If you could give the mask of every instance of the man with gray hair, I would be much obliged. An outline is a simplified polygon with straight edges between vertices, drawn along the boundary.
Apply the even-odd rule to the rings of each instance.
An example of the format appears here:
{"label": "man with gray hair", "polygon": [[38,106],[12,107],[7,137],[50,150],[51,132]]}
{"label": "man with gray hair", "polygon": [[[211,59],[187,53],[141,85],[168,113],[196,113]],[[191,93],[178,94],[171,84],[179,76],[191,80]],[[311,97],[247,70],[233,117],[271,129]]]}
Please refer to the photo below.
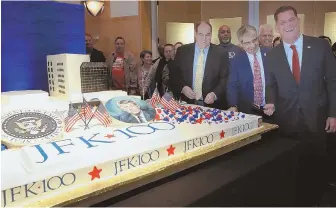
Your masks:
{"label": "man with gray hair", "polygon": [[264,116],[267,120],[267,115],[263,114],[262,108],[265,104],[265,78],[263,61],[268,50],[267,48],[260,48],[259,45],[258,37],[256,28],[250,25],[244,25],[237,30],[237,37],[244,51],[231,60],[231,64],[227,89],[227,95],[228,103],[230,107],[229,111],[238,111],[253,114]]}
{"label": "man with gray hair", "polygon": [[267,24],[264,24],[260,26],[259,31],[259,40],[260,46],[272,48],[273,44],[273,40],[274,36],[273,31],[273,27],[271,25]]}

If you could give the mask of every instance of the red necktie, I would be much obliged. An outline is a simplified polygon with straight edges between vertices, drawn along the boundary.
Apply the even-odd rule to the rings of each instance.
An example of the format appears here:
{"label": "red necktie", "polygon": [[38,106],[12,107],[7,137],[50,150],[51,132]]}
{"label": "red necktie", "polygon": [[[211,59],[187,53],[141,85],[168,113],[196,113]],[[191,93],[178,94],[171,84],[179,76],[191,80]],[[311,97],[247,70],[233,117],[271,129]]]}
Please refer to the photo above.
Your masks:
{"label": "red necktie", "polygon": [[298,84],[300,83],[300,66],[298,53],[296,49],[296,46],[295,45],[291,45],[290,47],[293,51],[292,60],[292,72],[295,79]]}
{"label": "red necktie", "polygon": [[260,65],[257,58],[256,54],[254,54],[254,62],[253,66],[254,74],[254,103],[258,105],[261,105],[263,101],[263,90],[262,79]]}

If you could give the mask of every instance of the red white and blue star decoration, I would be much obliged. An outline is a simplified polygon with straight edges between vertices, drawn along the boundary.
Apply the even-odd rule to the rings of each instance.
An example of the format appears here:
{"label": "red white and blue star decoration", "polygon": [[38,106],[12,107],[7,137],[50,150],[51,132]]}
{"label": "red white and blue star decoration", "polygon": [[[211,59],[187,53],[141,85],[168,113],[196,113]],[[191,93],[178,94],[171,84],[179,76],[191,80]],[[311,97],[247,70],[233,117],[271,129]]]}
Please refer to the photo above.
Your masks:
{"label": "red white and blue star decoration", "polygon": [[93,170],[87,174],[91,175],[91,181],[95,179],[96,178],[100,179],[100,174],[102,170],[103,169],[98,169],[95,165],[93,169]]}
{"label": "red white and blue star decoration", "polygon": [[224,138],[225,136],[225,132],[222,130],[220,133],[220,139]]}
{"label": "red white and blue star decoration", "polygon": [[115,138],[114,134],[107,134],[103,137],[105,137],[109,139],[113,138],[114,136]]}
{"label": "red white and blue star decoration", "polygon": [[205,109],[199,106],[195,107],[187,106],[183,106],[173,111],[166,109],[160,108],[156,108],[156,114],[155,121],[164,121],[172,123],[177,123],[204,124],[202,123],[212,124],[225,123],[245,118],[247,116],[243,113],[239,112],[232,112],[224,111],[217,109]]}
{"label": "red white and blue star decoration", "polygon": [[168,153],[168,156],[173,155],[174,155],[174,153],[175,149],[177,148],[172,145],[169,145],[171,146],[167,149],[166,149]]}

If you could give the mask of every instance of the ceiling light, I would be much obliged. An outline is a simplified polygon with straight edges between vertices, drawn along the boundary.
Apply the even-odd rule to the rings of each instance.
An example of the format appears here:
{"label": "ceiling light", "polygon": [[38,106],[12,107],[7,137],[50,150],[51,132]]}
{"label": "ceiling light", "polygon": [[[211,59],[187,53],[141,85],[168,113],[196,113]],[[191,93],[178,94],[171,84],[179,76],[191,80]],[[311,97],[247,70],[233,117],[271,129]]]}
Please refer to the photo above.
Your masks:
{"label": "ceiling light", "polygon": [[91,0],[87,0],[89,1],[84,1],[84,5],[89,13],[89,14],[93,16],[97,16],[101,14],[103,12],[104,8],[104,3],[103,1]]}

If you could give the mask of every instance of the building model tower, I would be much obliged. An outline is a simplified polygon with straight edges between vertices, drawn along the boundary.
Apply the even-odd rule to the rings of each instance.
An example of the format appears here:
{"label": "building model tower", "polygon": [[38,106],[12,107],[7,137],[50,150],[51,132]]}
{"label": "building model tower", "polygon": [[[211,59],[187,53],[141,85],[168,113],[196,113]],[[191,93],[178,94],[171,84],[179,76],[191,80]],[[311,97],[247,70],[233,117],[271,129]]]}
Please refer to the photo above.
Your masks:
{"label": "building model tower", "polygon": [[60,54],[56,55],[48,55],[47,58],[48,82],[49,86],[49,93],[51,97],[55,97],[66,100],[71,100],[73,95],[79,97],[82,93],[81,80],[81,66],[83,62],[90,62],[90,58],[89,55],[71,54]]}

